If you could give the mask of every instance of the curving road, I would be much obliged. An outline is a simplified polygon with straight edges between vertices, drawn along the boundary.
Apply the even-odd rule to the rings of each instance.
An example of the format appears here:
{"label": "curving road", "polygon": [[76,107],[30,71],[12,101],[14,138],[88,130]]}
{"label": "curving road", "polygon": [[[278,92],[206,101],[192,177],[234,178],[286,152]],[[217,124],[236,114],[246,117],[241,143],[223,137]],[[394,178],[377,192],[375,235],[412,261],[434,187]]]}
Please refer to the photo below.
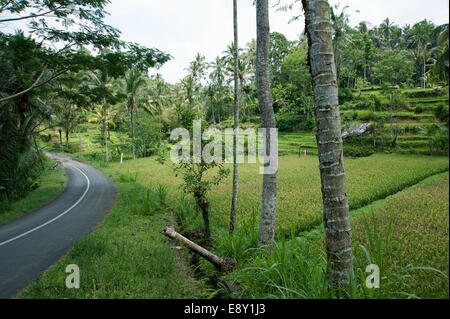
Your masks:
{"label": "curving road", "polygon": [[63,193],[52,202],[28,215],[0,227],[0,298],[10,298],[31,283],[40,274],[66,254],[76,240],[90,233],[99,223],[110,209],[115,198],[116,190],[114,183],[105,175],[92,167],[60,154],[45,152],[48,157],[58,161],[62,164],[68,177],[67,186]]}

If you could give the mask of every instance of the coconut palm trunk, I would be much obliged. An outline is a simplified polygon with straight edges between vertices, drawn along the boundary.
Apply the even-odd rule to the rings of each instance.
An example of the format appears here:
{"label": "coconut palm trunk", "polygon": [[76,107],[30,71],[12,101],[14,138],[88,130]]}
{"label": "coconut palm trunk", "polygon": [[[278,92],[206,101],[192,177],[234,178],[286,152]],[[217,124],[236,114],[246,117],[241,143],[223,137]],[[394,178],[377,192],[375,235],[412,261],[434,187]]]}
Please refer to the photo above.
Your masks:
{"label": "coconut palm trunk", "polygon": [[237,15],[237,0],[233,0],[234,34],[234,53],[233,51],[234,59],[234,147],[233,170],[233,184],[232,201],[230,217],[230,233],[233,233],[235,227],[236,219],[237,208],[238,188],[238,140],[239,118],[239,99],[238,76],[238,38]]}
{"label": "coconut palm trunk", "polygon": [[423,63],[423,87],[425,90],[426,86],[426,63],[425,50],[424,48]]}
{"label": "coconut palm trunk", "polygon": [[134,107],[134,99],[132,98],[131,97],[129,106],[130,110],[131,131],[132,135],[132,147],[133,161],[135,158],[135,142],[134,125],[134,113],[133,115]]}
{"label": "coconut palm trunk", "polygon": [[107,115],[106,100],[104,100],[104,104],[103,109],[104,112],[103,117],[103,127],[104,133],[105,151],[105,161],[107,162],[109,161],[108,154],[108,139],[107,141],[108,135],[108,130],[107,119]]}
{"label": "coconut palm trunk", "polygon": [[310,70],[312,76],[315,102],[316,130],[322,190],[324,224],[327,256],[330,266],[328,273],[330,284],[337,284],[341,286],[348,285],[353,267],[353,258],[348,200],[346,190],[346,177],[344,167],[340,119],[336,70],[333,54],[332,36],[333,32],[330,20],[330,8],[327,0],[302,0],[305,13],[306,29],[308,37]]}
{"label": "coconut palm trunk", "polygon": [[60,144],[60,146],[61,150],[63,148],[62,137],[62,131],[63,130],[59,129]]}
{"label": "coconut palm trunk", "polygon": [[65,129],[66,143],[66,148],[69,149],[69,129],[68,124],[69,126],[68,122],[67,125]]}
{"label": "coconut palm trunk", "polygon": [[[257,43],[256,66],[256,73],[258,97],[262,123],[262,128],[266,129],[265,159],[272,150],[270,148],[270,128],[276,128],[270,85],[269,60],[269,42],[270,28],[269,19],[268,0],[256,0],[257,20]],[[263,177],[263,182],[262,201],[258,245],[265,246],[271,251],[273,245],[276,211],[277,179],[277,170],[273,173],[265,173]]]}
{"label": "coconut palm trunk", "polygon": [[81,136],[80,127],[78,123],[77,126],[78,130],[79,146],[80,153],[82,156],[82,140]]}

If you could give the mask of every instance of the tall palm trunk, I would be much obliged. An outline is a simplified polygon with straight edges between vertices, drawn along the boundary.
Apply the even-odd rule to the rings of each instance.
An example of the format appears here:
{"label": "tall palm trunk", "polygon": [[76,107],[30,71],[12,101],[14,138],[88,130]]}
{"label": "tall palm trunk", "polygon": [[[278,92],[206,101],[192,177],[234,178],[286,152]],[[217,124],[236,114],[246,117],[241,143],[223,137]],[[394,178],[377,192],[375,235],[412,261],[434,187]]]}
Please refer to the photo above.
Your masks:
{"label": "tall palm trunk", "polygon": [[82,156],[82,140],[81,136],[79,123],[77,123],[78,133],[79,143],[79,147],[80,153]]}
{"label": "tall palm trunk", "polygon": [[213,121],[215,125],[216,123],[216,122],[214,110],[215,107],[211,99],[211,106]]}
{"label": "tall palm trunk", "polygon": [[63,148],[62,137],[62,131],[63,130],[59,129],[60,144],[60,146],[61,150]]}
{"label": "tall palm trunk", "polygon": [[237,15],[237,0],[233,0],[234,31],[234,95],[234,148],[233,171],[233,184],[232,201],[230,217],[230,233],[233,233],[235,227],[236,219],[237,206],[238,190],[238,139],[239,117],[239,100],[238,77],[238,38]]}
{"label": "tall palm trunk", "polygon": [[315,101],[316,127],[317,131],[316,136],[318,147],[322,192],[326,247],[328,261],[331,266],[328,270],[328,276],[330,284],[335,283],[339,285],[348,285],[353,267],[353,258],[348,200],[346,190],[346,177],[344,167],[337,84],[336,69],[334,62],[332,43],[332,27],[330,21],[330,8],[327,0],[302,0],[306,21],[306,27],[308,38],[310,71],[312,76]]}
{"label": "tall palm trunk", "polygon": [[69,129],[67,126],[65,130],[66,140],[66,148],[69,149]]}
{"label": "tall palm trunk", "polygon": [[[256,66],[257,89],[262,123],[262,128],[266,128],[265,158],[274,150],[270,150],[270,128],[276,128],[270,85],[269,64],[269,40],[270,28],[269,19],[268,0],[257,0],[256,4],[257,16],[257,43]],[[277,179],[277,169],[274,174],[265,172],[263,179],[262,202],[258,244],[261,246],[265,244],[270,251],[273,245],[276,211]]]}
{"label": "tall palm trunk", "polygon": [[390,120],[390,145],[393,146],[393,112],[392,107],[391,105]]}
{"label": "tall palm trunk", "polygon": [[103,125],[104,134],[105,150],[105,159],[107,163],[108,161],[108,141],[107,139],[108,135],[107,116],[106,100],[104,100],[104,104],[103,109],[104,107]]}
{"label": "tall palm trunk", "polygon": [[135,158],[135,143],[134,126],[134,119],[133,115],[134,105],[134,99],[132,98],[131,97],[129,105],[130,109],[131,119],[131,124],[132,142],[132,147],[133,161]]}
{"label": "tall palm trunk", "polygon": [[423,59],[423,87],[425,90],[426,86],[426,61],[425,54],[424,52]]}

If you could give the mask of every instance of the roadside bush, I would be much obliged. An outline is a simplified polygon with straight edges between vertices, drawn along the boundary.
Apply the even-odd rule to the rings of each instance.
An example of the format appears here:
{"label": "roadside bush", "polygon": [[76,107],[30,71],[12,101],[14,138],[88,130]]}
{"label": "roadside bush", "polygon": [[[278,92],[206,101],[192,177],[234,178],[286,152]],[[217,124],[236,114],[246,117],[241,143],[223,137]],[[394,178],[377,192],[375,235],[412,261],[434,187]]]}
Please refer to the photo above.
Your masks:
{"label": "roadside bush", "polygon": [[11,152],[9,158],[0,158],[0,200],[6,200],[10,202],[13,202],[23,197],[31,190],[37,187],[39,182],[39,179],[45,168],[43,164],[45,160],[40,154],[31,149],[21,153],[15,153]]}

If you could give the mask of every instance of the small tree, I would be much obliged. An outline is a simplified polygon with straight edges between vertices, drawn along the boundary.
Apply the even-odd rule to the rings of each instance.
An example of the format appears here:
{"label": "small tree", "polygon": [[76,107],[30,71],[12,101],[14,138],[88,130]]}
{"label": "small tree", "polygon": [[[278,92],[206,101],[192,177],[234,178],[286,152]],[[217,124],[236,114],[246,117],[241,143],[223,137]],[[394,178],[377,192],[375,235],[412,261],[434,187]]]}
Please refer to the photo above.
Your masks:
{"label": "small tree", "polygon": [[433,148],[435,149],[435,153],[439,154],[440,153],[444,154],[448,153],[449,145],[449,130],[441,127],[438,125],[434,124],[425,129],[421,128],[420,133],[428,137],[428,141],[430,152],[430,156],[433,156]]}
{"label": "small tree", "polygon": [[[181,187],[185,193],[191,194],[195,200],[197,208],[201,211],[205,227],[205,236],[208,240],[210,237],[210,230],[209,213],[210,203],[207,197],[207,193],[211,190],[212,187],[217,185],[225,178],[229,175],[229,169],[225,169],[224,166],[223,161],[214,161],[210,162],[205,160],[202,155],[198,162],[193,161],[189,158],[184,158],[178,163],[168,166],[172,168],[177,175],[180,174],[183,179],[183,183]],[[201,140],[201,149],[204,150],[206,145],[210,143],[212,139],[208,140]],[[194,147],[195,142],[185,146],[190,150],[189,154],[191,154]],[[166,163],[165,157],[161,154],[158,161],[162,164]],[[193,130],[191,126],[190,130],[191,134]],[[206,123],[201,127],[205,127]],[[203,137],[203,130],[201,134]]]}

